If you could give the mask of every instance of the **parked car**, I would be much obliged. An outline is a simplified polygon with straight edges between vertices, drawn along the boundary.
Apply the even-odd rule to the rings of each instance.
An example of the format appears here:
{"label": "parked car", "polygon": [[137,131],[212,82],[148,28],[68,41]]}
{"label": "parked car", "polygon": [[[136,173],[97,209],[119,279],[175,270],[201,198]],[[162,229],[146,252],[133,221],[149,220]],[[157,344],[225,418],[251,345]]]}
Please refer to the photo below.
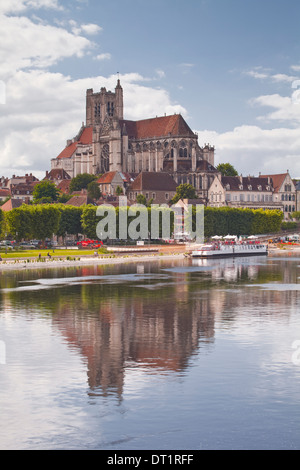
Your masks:
{"label": "parked car", "polygon": [[1,246],[8,246],[12,247],[14,246],[14,242],[9,240],[4,240],[0,242]]}
{"label": "parked car", "polygon": [[103,246],[103,242],[98,240],[83,240],[79,242],[77,242],[77,246],[79,247],[86,248],[99,248]]}
{"label": "parked car", "polygon": [[42,241],[40,240],[31,240],[30,243],[33,246],[31,247],[38,249],[36,248],[41,248],[42,246]]}
{"label": "parked car", "polygon": [[23,248],[26,249],[32,249],[35,247],[28,242],[20,242],[18,246]]}

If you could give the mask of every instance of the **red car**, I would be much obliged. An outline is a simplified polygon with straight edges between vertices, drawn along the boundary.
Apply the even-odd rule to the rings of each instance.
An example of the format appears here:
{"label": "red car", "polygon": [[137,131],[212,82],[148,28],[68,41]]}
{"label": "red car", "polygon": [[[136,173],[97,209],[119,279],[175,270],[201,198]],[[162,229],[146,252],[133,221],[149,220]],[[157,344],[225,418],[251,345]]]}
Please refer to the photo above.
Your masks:
{"label": "red car", "polygon": [[79,242],[78,241],[77,245],[82,247],[99,248],[103,246],[103,242],[98,240],[83,240]]}

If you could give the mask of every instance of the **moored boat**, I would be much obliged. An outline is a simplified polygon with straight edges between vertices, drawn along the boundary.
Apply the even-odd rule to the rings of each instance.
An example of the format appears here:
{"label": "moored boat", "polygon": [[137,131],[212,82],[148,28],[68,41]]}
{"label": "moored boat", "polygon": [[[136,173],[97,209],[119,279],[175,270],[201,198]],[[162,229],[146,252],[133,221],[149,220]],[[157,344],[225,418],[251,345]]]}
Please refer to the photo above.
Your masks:
{"label": "moored boat", "polygon": [[209,258],[247,256],[251,256],[268,255],[268,247],[266,244],[256,243],[251,243],[246,242],[242,243],[234,243],[228,244],[222,243],[214,244],[216,243],[207,244],[203,245],[196,250],[192,251],[189,255],[193,258]]}

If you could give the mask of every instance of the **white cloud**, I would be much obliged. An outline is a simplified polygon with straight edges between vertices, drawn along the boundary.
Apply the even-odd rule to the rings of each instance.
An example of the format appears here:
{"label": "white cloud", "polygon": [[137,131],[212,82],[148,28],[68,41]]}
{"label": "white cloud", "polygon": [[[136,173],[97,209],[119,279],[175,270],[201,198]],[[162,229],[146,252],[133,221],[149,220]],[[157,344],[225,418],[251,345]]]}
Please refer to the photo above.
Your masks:
{"label": "white cloud", "polygon": [[[271,73],[271,69],[266,69],[262,67],[256,67],[251,70],[245,71],[244,74],[251,77],[255,79],[264,80],[268,80],[272,82],[283,83],[291,83],[298,78],[296,76],[280,73]],[[292,66],[291,69],[295,70],[296,71],[300,70],[300,66],[298,70],[297,69],[297,68]]]}
{"label": "white cloud", "polygon": [[300,104],[297,104],[293,98],[296,96],[297,91],[295,91],[290,95],[292,96],[284,97],[278,94],[268,95],[258,97],[250,101],[254,105],[258,105],[264,107],[270,107],[275,109],[275,111],[259,117],[257,119],[261,121],[269,122],[276,121],[286,122],[293,126],[298,126],[300,122]]}
{"label": "white cloud", "polygon": [[[51,158],[55,158],[64,148],[67,140],[75,136],[78,132],[85,117],[85,97],[86,89],[91,88],[98,92],[102,86],[113,91],[117,83],[117,76],[105,77],[88,77],[84,79],[74,80],[59,73],[52,73],[42,70],[18,71],[7,83],[7,105],[0,106],[0,138],[2,145],[0,160],[0,173],[7,176],[31,172],[39,177],[43,177],[46,170],[50,169]],[[152,117],[157,115],[180,113],[185,114],[186,110],[178,104],[172,102],[167,91],[144,86],[144,77],[136,73],[131,73],[119,77],[124,90],[125,118],[134,120]]]}
{"label": "white cloud", "polygon": [[229,162],[234,165],[238,172],[245,174],[258,175],[259,172],[266,173],[282,173],[289,169],[293,177],[300,177],[300,128],[293,129],[285,128],[263,129],[258,126],[250,126],[244,125],[235,128],[231,131],[220,133],[213,131],[198,131],[199,144],[209,143],[215,146],[216,150],[216,159],[215,164]]}
{"label": "white cloud", "polygon": [[13,13],[19,13],[31,8],[34,9],[39,9],[43,8],[59,10],[63,10],[63,7],[60,5],[58,0],[1,0],[0,7],[0,13],[4,14]]}
{"label": "white cloud", "polygon": [[[250,105],[264,111],[257,118],[258,125],[241,125],[228,132],[220,133],[213,131],[198,131],[200,145],[209,142],[216,147],[216,164],[223,162],[231,162],[239,172],[244,174],[273,173],[281,173],[289,169],[293,177],[300,177],[300,94],[298,89],[294,86],[296,77],[289,75],[274,72],[262,67],[256,67],[244,74],[260,80],[267,80],[274,83],[285,83],[290,85],[290,93],[287,97],[277,93],[259,96],[250,101]],[[273,126],[264,130],[263,125]],[[297,72],[297,66],[290,67]],[[266,111],[269,107],[270,112]]]}
{"label": "white cloud", "polygon": [[106,60],[110,60],[111,58],[111,54],[109,53],[104,53],[97,55],[95,58],[95,60],[100,60],[98,61]]}
{"label": "white cloud", "polygon": [[39,24],[35,23],[25,16],[21,17],[14,16],[10,17],[0,15],[0,46],[1,79],[13,75],[17,70],[28,68],[48,68],[64,58],[75,56],[82,57],[84,53],[92,47],[92,43],[84,37],[72,34],[62,28],[49,25]]}
{"label": "white cloud", "polygon": [[85,24],[81,25],[81,31],[86,34],[90,35],[94,35],[97,34],[102,31],[102,27],[98,26],[100,25],[89,23],[91,24]]}
{"label": "white cloud", "polygon": [[166,75],[164,71],[159,69],[158,70],[157,68],[156,73],[159,79],[165,78]]}
{"label": "white cloud", "polygon": [[71,20],[70,19],[69,24],[71,27],[72,33],[76,35],[82,34],[93,35],[97,34],[102,31],[103,28],[96,24],[91,23],[87,24],[83,24],[79,25],[75,20]]}

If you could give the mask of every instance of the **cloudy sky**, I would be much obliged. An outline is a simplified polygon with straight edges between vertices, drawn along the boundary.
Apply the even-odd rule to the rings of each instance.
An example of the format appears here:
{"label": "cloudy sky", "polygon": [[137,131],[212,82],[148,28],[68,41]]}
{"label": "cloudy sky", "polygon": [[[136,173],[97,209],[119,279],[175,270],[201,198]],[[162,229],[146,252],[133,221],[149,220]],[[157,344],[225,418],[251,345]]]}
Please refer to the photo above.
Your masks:
{"label": "cloudy sky", "polygon": [[125,119],[142,119],[167,114],[182,113],[192,129],[198,133],[200,146],[209,143],[216,148],[216,163],[231,162],[241,174],[282,173],[288,169],[293,177],[300,177],[300,3],[295,0],[145,0],[0,0],[0,136],[1,142],[0,175],[24,174],[30,172],[41,178],[50,167],[50,159],[56,157],[64,147],[67,139],[74,137],[85,120],[85,95],[87,87],[99,91],[102,85],[113,91],[119,74],[124,91]]}

